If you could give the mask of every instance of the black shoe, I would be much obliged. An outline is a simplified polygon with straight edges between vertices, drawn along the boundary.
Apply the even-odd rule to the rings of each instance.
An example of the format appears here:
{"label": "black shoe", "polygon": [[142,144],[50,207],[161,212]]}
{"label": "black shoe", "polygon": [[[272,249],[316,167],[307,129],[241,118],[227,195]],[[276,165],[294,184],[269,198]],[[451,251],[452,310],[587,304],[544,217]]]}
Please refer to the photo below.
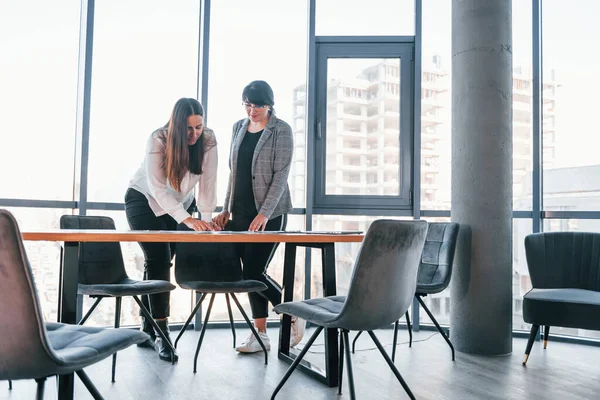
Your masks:
{"label": "black shoe", "polygon": [[[158,332],[155,332],[156,339],[155,340],[155,349],[159,354],[159,358],[166,361],[173,362],[178,361],[178,356],[176,351],[167,343],[163,339]],[[171,344],[173,343],[170,337],[169,332],[168,323],[166,319],[162,320],[156,320],[157,324],[168,340]]]}
{"label": "black shoe", "polygon": [[138,343],[137,346],[140,347],[146,348],[155,349],[155,344],[156,335],[152,326],[147,320],[145,317],[142,317],[142,322],[140,330],[150,336],[150,339],[147,340],[141,343]]}

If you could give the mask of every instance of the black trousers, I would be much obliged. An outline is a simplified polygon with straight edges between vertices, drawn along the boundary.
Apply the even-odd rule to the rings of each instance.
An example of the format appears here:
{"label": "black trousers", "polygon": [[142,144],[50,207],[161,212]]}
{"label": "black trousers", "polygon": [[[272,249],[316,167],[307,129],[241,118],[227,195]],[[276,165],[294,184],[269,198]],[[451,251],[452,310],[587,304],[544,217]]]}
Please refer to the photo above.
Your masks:
{"label": "black trousers", "polygon": [[[280,243],[238,243],[237,248],[242,260],[243,270],[243,278],[247,279],[260,281],[266,284],[267,290],[260,292],[248,293],[253,318],[264,318],[268,317],[268,304],[270,301],[273,306],[280,304],[282,300],[282,288],[278,283],[268,276],[267,271],[268,266],[279,244]],[[235,217],[226,225],[225,230],[238,231],[247,231],[254,217]],[[265,231],[274,231],[285,230],[287,223],[287,215],[285,214],[268,221],[266,225]]]}
{"label": "black trousers", "polygon": [[[125,210],[129,225],[132,230],[176,230],[177,222],[168,214],[157,217],[149,206],[147,198],[137,190],[129,188],[125,195]],[[151,243],[139,242],[145,258],[143,279],[170,281],[170,272],[171,262],[175,253],[175,243]],[[157,319],[168,318],[170,309],[170,292],[142,296],[142,302],[149,310],[153,318]],[[190,214],[195,210],[196,204],[195,199],[187,210]]]}

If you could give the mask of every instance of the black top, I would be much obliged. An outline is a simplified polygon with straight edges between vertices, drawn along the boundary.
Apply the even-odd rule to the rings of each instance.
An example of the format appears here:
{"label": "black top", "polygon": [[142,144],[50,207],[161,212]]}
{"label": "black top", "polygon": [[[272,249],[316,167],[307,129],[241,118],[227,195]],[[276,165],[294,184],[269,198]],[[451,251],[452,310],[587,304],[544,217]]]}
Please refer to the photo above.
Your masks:
{"label": "black top", "polygon": [[234,218],[238,217],[249,217],[253,218],[258,214],[255,203],[253,188],[252,163],[253,155],[257,144],[264,130],[253,133],[247,131],[241,144],[239,150],[238,155],[236,177],[234,184],[234,196],[232,210]]}

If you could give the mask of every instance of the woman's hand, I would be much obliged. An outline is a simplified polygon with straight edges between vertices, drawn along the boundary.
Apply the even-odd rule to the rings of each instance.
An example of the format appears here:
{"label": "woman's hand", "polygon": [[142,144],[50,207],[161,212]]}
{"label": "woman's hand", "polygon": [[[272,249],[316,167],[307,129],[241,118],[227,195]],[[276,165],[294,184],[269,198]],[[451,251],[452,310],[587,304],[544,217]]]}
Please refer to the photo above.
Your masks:
{"label": "woman's hand", "polygon": [[254,219],[250,225],[248,229],[250,231],[264,231],[266,227],[267,221],[268,223],[268,218],[262,215],[263,214],[258,214]]}
{"label": "woman's hand", "polygon": [[184,224],[190,228],[196,231],[213,231],[214,229],[212,223],[201,220],[196,219],[190,216],[183,221]]}
{"label": "woman's hand", "polygon": [[228,211],[222,211],[221,213],[212,219],[213,224],[214,224],[220,228],[221,230],[225,228],[225,226],[229,220],[230,214]]}

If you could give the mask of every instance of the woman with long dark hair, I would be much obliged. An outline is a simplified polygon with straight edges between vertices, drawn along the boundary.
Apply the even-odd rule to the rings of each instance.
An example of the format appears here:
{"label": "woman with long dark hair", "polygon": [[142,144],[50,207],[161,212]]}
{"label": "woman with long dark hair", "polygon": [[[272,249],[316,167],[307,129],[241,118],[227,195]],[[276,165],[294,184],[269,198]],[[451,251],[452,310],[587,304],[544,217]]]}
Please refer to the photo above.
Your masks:
{"label": "woman with long dark hair", "polygon": [[[217,143],[214,132],[204,126],[204,110],[199,102],[192,98],[182,98],[176,102],[168,123],[152,133],[148,140],[144,161],[130,182],[129,187],[125,195],[125,208],[128,222],[132,230],[176,230],[177,225],[183,223],[195,231],[220,229],[210,220],[216,204]],[[144,279],[170,280],[171,261],[175,253],[175,243],[140,243],[145,258],[144,271]],[[144,296],[142,300],[166,337],[170,340],[168,324],[170,292]],[[151,336],[152,341],[144,342],[142,346],[155,348],[162,360],[170,361],[172,356],[177,361],[177,354],[171,354],[171,350],[163,341],[159,334],[154,332],[150,323],[142,317],[142,330]],[[195,219],[192,215],[196,208],[201,214],[201,220]],[[197,199],[193,191],[197,185]]]}

